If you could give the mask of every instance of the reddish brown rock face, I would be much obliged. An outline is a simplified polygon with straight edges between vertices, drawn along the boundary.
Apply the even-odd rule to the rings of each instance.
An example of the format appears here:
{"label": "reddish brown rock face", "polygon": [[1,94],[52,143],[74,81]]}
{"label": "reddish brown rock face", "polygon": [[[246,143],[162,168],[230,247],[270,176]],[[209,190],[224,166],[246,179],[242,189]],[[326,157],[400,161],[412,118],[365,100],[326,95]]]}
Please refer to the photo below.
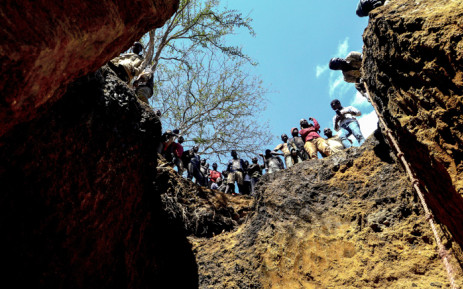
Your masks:
{"label": "reddish brown rock face", "polygon": [[178,5],[178,0],[108,1],[48,1],[44,0],[30,1],[19,1],[5,0],[0,6],[0,76],[0,84],[1,98],[0,102],[1,136],[17,123],[23,122],[33,118],[41,111],[45,110],[64,93],[67,84],[76,78],[96,70],[113,57],[127,49],[147,31],[160,26],[174,13]]}
{"label": "reddish brown rock face", "polygon": [[364,74],[373,96],[383,114],[388,125],[393,131],[400,145],[417,176],[429,192],[426,197],[437,219],[448,227],[458,242],[463,245],[463,80],[463,1],[397,0],[370,13],[370,22],[364,34]]}

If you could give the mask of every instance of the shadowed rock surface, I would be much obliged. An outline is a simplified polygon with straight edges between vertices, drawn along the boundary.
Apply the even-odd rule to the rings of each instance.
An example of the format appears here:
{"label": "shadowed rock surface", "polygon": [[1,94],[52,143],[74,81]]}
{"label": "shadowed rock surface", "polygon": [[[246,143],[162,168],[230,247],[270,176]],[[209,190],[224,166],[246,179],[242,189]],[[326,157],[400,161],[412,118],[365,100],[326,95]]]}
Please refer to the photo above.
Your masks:
{"label": "shadowed rock surface", "polygon": [[68,87],[66,94],[50,108],[49,113],[32,121],[19,125],[0,138],[0,181],[2,188],[0,199],[0,223],[2,255],[2,281],[20,288],[197,288],[197,271],[190,245],[187,241],[185,230],[167,218],[162,209],[160,196],[156,191],[154,180],[156,173],[156,154],[153,148],[157,147],[161,133],[160,121],[151,110],[138,101],[134,93],[107,68],[103,68],[95,73],[78,80]]}
{"label": "shadowed rock surface", "polygon": [[373,97],[397,139],[407,159],[429,193],[425,195],[437,219],[446,225],[459,243],[463,244],[463,120],[463,1],[405,0],[398,0],[371,12],[369,24],[364,34],[364,73]]}

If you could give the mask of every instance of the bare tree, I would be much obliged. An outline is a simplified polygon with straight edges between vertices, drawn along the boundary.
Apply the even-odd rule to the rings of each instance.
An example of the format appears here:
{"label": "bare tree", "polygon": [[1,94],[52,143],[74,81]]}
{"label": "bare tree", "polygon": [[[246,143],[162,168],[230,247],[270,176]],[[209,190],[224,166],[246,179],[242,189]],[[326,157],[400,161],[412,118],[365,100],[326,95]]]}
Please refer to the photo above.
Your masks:
{"label": "bare tree", "polygon": [[155,89],[151,104],[163,112],[163,125],[167,128],[179,128],[187,141],[186,145],[194,143],[200,144],[202,153],[214,155],[220,159],[229,154],[229,150],[234,149],[249,156],[261,151],[263,146],[269,142],[271,137],[267,126],[267,122],[259,118],[266,105],[264,95],[266,91],[258,77],[251,76],[249,72],[256,63],[247,55],[243,53],[240,47],[227,45],[227,36],[234,34],[236,29],[243,29],[254,36],[254,32],[250,24],[252,19],[236,11],[221,8],[219,0],[181,0],[178,11],[174,15],[163,27],[149,32],[144,38],[146,50],[144,67],[150,66],[155,76]]}

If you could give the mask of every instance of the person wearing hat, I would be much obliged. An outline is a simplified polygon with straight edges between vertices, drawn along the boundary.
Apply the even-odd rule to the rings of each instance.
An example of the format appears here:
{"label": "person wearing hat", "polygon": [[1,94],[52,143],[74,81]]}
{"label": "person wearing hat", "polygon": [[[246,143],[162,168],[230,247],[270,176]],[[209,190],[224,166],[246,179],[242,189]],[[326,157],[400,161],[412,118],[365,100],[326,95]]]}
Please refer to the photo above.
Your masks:
{"label": "person wearing hat", "polygon": [[333,117],[333,123],[335,131],[339,131],[338,135],[345,149],[351,147],[351,143],[348,139],[349,135],[353,135],[361,146],[365,140],[362,133],[358,122],[355,116],[360,116],[361,112],[353,106],[343,107],[338,99],[334,99],[330,104],[332,108],[337,114]]}
{"label": "person wearing hat", "polygon": [[342,144],[341,140],[337,135],[333,136],[333,134],[330,128],[325,128],[324,130],[324,134],[327,138],[326,140],[330,148],[330,151],[334,154],[343,150],[344,148],[343,144]]}
{"label": "person wearing hat", "polygon": [[230,193],[235,196],[235,181],[238,185],[239,192],[241,195],[244,191],[243,183],[244,181],[244,172],[245,166],[244,162],[240,157],[239,159],[236,150],[232,150],[231,153],[232,159],[228,162],[227,169],[228,173],[227,184],[228,184],[226,193]]}
{"label": "person wearing hat", "polygon": [[114,58],[108,62],[108,66],[115,72],[120,79],[128,84],[130,84],[134,77],[141,73],[141,66],[144,58],[140,55],[143,50],[143,45],[139,42],[135,42],[132,47],[132,52],[126,53]]}
{"label": "person wearing hat", "polygon": [[305,142],[304,148],[308,154],[311,159],[318,159],[318,155],[317,152],[319,152],[325,156],[329,156],[331,153],[328,145],[325,139],[322,138],[318,133],[320,126],[317,120],[311,117],[308,119],[314,123],[310,125],[307,120],[301,118],[300,123],[301,129],[299,133]]}

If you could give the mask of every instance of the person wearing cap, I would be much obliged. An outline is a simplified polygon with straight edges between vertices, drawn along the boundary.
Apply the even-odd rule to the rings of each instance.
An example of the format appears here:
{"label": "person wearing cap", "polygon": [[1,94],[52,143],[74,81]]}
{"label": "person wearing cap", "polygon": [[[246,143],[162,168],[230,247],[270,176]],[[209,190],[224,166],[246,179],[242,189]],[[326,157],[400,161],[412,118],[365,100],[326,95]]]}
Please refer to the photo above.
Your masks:
{"label": "person wearing cap", "polygon": [[299,136],[299,131],[297,127],[291,128],[291,132],[292,138],[288,139],[288,145],[290,148],[294,148],[297,152],[299,156],[302,160],[308,160],[309,158],[308,154],[307,153],[304,148],[305,143],[303,138]]}
{"label": "person wearing cap", "polygon": [[140,55],[143,50],[143,45],[139,42],[135,42],[132,47],[132,53],[126,53],[114,58],[108,62],[108,66],[114,71],[121,80],[129,84],[137,75],[141,73],[141,66],[144,58]]}
{"label": "person wearing cap", "polygon": [[330,151],[334,154],[343,150],[344,148],[343,144],[342,144],[341,140],[337,135],[333,136],[333,134],[330,128],[325,128],[324,130],[324,134],[327,138],[326,141],[327,141],[330,148]]}
{"label": "person wearing cap", "polygon": [[351,143],[348,139],[349,135],[353,135],[361,146],[365,140],[362,133],[358,122],[355,116],[360,116],[361,112],[353,106],[343,107],[338,99],[334,99],[330,104],[332,108],[336,113],[333,119],[333,123],[335,131],[339,131],[338,135],[345,149],[351,147]]}
{"label": "person wearing cap", "polygon": [[318,133],[320,126],[317,120],[311,117],[308,119],[314,123],[310,125],[306,119],[301,119],[300,122],[301,129],[299,133],[305,142],[304,148],[308,154],[311,159],[318,159],[318,155],[317,152],[319,152],[325,156],[329,156],[331,153],[328,145],[325,139],[322,138]]}
{"label": "person wearing cap", "polygon": [[274,150],[276,152],[280,150],[281,150],[284,155],[284,156],[286,167],[287,168],[291,167],[292,165],[291,155],[289,147],[287,141],[288,141],[288,137],[286,134],[282,134],[281,136],[281,140],[284,142],[275,147]]}

